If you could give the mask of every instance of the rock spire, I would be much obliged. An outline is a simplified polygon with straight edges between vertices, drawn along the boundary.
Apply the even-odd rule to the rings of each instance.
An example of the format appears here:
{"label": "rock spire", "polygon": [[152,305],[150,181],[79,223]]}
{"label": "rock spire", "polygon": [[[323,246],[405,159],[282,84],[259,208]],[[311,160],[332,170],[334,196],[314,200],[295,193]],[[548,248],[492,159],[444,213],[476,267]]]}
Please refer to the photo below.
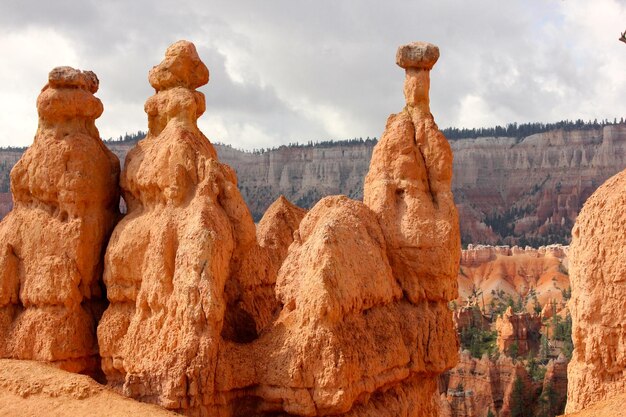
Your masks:
{"label": "rock spire", "polygon": [[117,217],[119,197],[117,186],[120,161],[102,144],[94,120],[103,113],[102,103],[93,94],[98,90],[99,80],[93,72],[77,70],[69,67],[57,67],[49,73],[48,82],[37,99],[39,125],[33,144],[11,171],[12,192],[15,205],[13,210],[0,224],[0,357],[46,361],[69,371],[93,373],[97,370],[96,324],[102,312],[101,272],[103,247]]}

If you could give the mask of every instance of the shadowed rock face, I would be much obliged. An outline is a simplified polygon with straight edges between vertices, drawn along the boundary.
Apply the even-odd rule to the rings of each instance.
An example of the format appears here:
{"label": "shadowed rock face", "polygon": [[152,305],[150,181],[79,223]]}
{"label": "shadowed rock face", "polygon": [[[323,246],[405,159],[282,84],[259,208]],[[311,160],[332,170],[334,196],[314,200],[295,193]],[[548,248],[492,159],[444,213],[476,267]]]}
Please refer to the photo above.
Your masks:
{"label": "shadowed rock face", "polygon": [[11,185],[15,205],[12,212],[0,223],[0,357],[38,360],[52,363],[64,369],[79,372],[94,372],[97,364],[96,324],[102,310],[101,272],[103,246],[117,218],[119,161],[101,142],[94,121],[103,111],[102,103],[93,94],[98,90],[98,79],[93,72],[59,66],[50,72],[48,82],[37,99],[39,125],[33,144],[11,171]]}
{"label": "shadowed rock face", "polygon": [[[196,119],[204,110],[204,98],[194,88],[208,82],[208,71],[189,42],[181,41],[168,48],[165,60],[150,72],[150,81],[157,93],[146,102],[150,132],[128,155],[120,183],[129,213],[116,227],[106,253],[104,278],[110,303],[98,328],[103,368],[110,385],[135,398],[159,404],[188,415],[248,416],[261,415],[432,416],[438,375],[456,363],[458,346],[447,302],[457,297],[456,276],[460,254],[458,221],[450,190],[452,156],[449,146],[437,128],[428,109],[428,71],[435,61],[407,69],[407,108],[390,119],[385,136],[376,149],[366,185],[365,204],[342,196],[324,198],[308,213],[279,197],[256,228],[237,188],[235,172],[218,161],[212,146],[197,128]],[[435,46],[423,44],[431,53]]]}
{"label": "shadowed rock face", "polygon": [[626,314],[626,250],[626,170],[609,179],[587,200],[572,232],[572,243],[570,247],[570,273],[572,296],[569,306],[572,314],[572,337],[574,345],[573,355],[568,370],[568,400],[565,412],[571,413],[581,410],[596,402],[608,399],[626,391]]}

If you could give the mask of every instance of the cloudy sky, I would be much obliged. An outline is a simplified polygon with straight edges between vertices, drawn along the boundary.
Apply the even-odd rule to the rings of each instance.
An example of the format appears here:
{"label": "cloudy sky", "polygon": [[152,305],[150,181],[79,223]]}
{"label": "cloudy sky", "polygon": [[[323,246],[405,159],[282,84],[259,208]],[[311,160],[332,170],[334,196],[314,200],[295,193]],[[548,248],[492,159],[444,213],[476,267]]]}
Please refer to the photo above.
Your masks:
{"label": "cloudy sky", "polygon": [[432,74],[431,107],[440,127],[479,127],[518,122],[626,117],[626,45],[616,40],[626,28],[626,0],[568,0],[376,1],[372,0],[262,1],[159,1],[63,1],[0,0],[0,146],[30,145],[37,126],[35,100],[52,67],[66,65],[95,71],[101,82],[98,94],[106,109],[97,124],[103,139],[148,128],[142,104],[153,93],[147,81],[147,71],[161,60],[167,46],[180,38],[193,41],[211,73],[210,83],[201,89],[207,97],[207,110],[198,123],[209,139],[247,149],[269,147],[291,142],[380,136],[388,115],[403,108],[403,71],[395,65],[396,46],[416,40],[427,40],[440,46],[441,57]]}

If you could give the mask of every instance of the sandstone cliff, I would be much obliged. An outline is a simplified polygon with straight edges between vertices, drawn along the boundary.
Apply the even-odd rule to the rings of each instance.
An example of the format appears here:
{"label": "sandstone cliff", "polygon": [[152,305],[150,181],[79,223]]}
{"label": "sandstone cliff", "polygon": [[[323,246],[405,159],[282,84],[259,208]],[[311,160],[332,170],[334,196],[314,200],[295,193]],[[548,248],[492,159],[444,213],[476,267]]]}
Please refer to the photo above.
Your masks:
{"label": "sandstone cliff", "polygon": [[626,285],[626,232],[626,170],[610,178],[587,200],[572,232],[571,259],[571,274],[572,298],[570,305],[572,315],[574,351],[572,361],[568,370],[569,385],[566,411],[571,413],[588,407],[595,402],[607,399],[626,391]]}
{"label": "sandstone cliff", "polygon": [[[460,215],[462,239],[466,243],[500,243],[538,246],[548,244],[569,242],[571,229],[582,204],[600,184],[626,166],[626,125],[621,124],[581,130],[556,130],[521,138],[466,138],[452,141],[451,146],[455,156],[453,191]],[[237,173],[241,192],[250,209],[254,219],[258,222],[269,205],[281,194],[301,207],[310,208],[322,197],[335,194],[343,194],[355,199],[362,199],[363,180],[368,168],[375,140],[295,147],[285,146],[258,154],[240,151],[227,146],[215,145],[221,160],[233,167]],[[124,155],[135,144],[111,142],[107,144],[123,160]],[[0,186],[2,182],[2,162],[12,166],[12,152],[0,149]]]}
{"label": "sandstone cliff", "polygon": [[67,67],[59,67],[50,72],[48,82],[37,99],[39,125],[33,144],[11,170],[11,186],[15,207],[0,223],[0,357],[41,360],[52,363],[62,368],[78,372],[96,372],[98,348],[95,335],[96,325],[101,313],[101,279],[103,247],[117,217],[119,161],[100,140],[94,121],[104,111],[100,100],[93,95],[98,89],[98,79],[92,71],[84,72]]}
{"label": "sandstone cliff", "polygon": [[539,349],[539,344],[541,333],[542,321],[540,315],[533,315],[526,312],[520,313],[513,313],[512,308],[508,307],[504,314],[496,320],[495,327],[498,333],[497,344],[500,352],[510,354],[513,345],[515,349],[514,355],[525,356],[530,352],[536,353]]}

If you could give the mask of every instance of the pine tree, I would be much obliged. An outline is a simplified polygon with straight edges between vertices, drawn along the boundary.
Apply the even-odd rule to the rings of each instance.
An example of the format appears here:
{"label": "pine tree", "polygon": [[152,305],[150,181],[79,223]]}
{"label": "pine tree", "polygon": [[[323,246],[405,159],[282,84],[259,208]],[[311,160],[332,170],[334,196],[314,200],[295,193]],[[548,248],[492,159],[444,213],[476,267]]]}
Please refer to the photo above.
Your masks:
{"label": "pine tree", "polygon": [[530,417],[530,408],[526,404],[526,400],[525,387],[523,381],[517,376],[514,382],[513,389],[511,395],[511,417]]}

